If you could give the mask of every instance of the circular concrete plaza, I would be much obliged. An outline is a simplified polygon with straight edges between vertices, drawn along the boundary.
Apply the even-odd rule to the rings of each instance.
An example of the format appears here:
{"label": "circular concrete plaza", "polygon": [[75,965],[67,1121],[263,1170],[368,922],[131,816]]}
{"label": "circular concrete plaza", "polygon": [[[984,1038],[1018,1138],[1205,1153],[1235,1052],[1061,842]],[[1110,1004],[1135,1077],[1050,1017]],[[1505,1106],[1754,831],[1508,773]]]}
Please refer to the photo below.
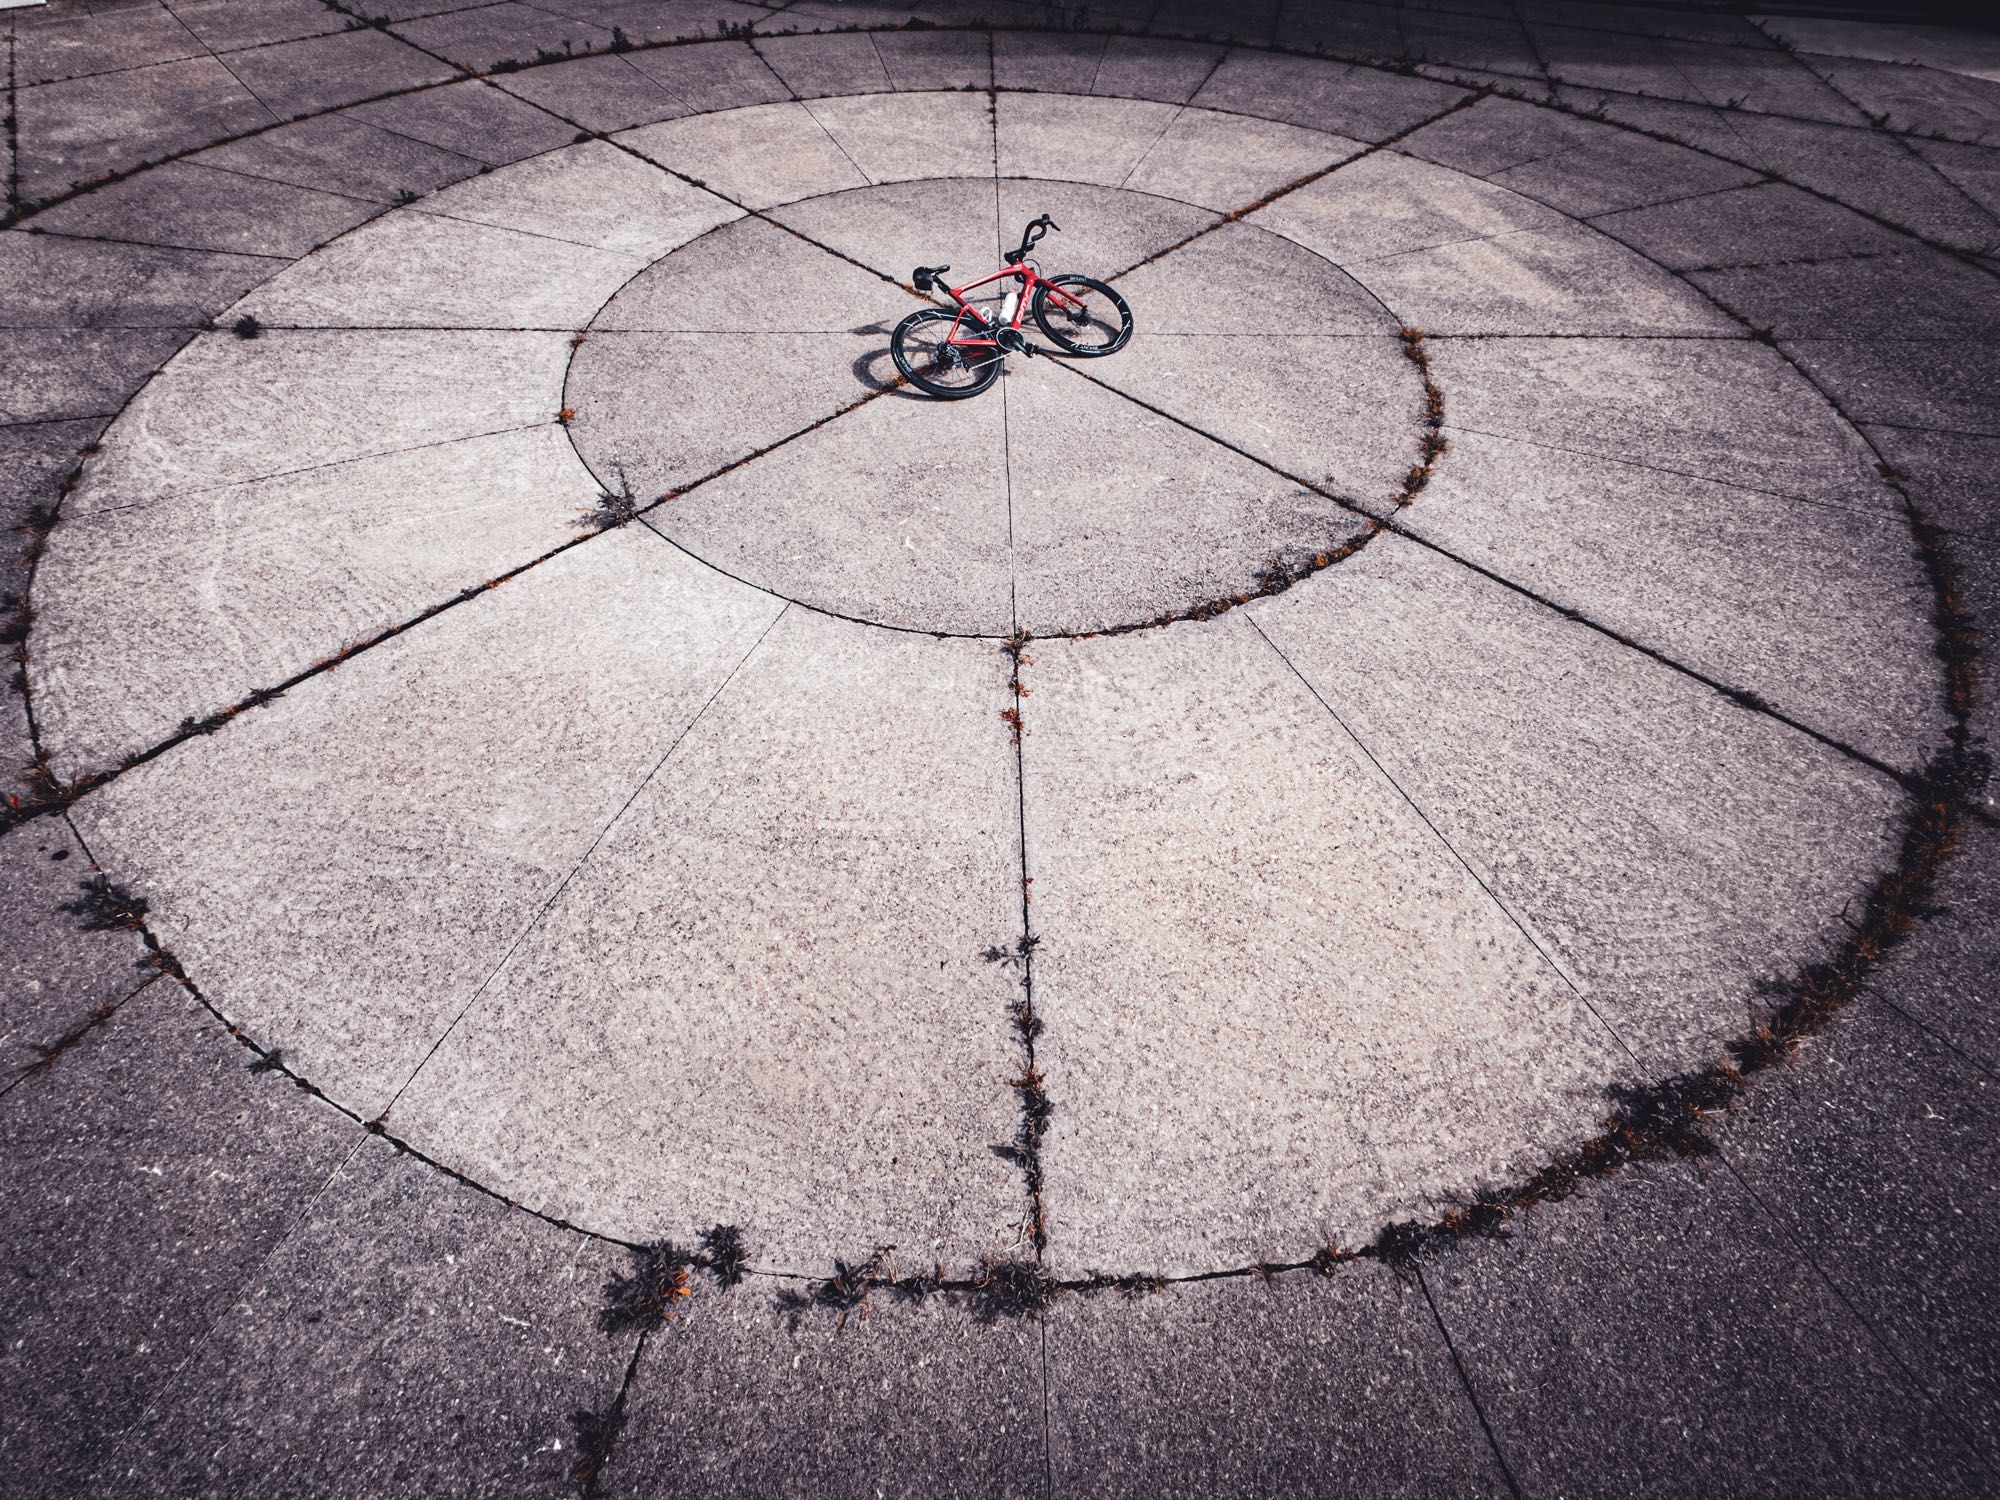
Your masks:
{"label": "circular concrete plaza", "polygon": [[[1554,1492],[1505,1429],[1515,1374],[1467,1370],[1424,1267],[1464,1242],[1684,1193],[1675,1223],[1763,1215],[1786,1190],[1715,1148],[1709,1125],[1752,1084],[1834,1111],[1838,1084],[1778,1065],[1894,969],[1982,797],[1971,611],[1955,551],[1983,524],[1933,513],[1920,422],[1870,411],[1869,350],[1993,320],[1993,216],[1918,202],[1930,138],[1842,120],[1844,167],[1796,119],[1856,59],[1721,17],[1644,27],[1398,10],[1595,60],[1415,65],[1326,36],[1199,41],[963,24],[778,37],[784,15],[724,5],[701,43],[665,35],[567,10],[497,5],[320,33],[401,50],[363,102],[301,103],[71,185],[88,132],[59,133],[37,197],[36,108],[63,76],[22,84],[8,276],[71,309],[72,342],[22,354],[0,403],[47,442],[49,502],[25,522],[20,712],[30,767],[6,834],[41,901],[146,968],[72,1028],[17,1007],[16,1144],[80,1139],[61,1084],[107,1048],[127,1081],[92,1107],[144,1144],[152,1121],[229,1116],[302,1175],[146,1401],[76,1475],[196,1474],[231,1495],[257,1463],[201,1459],[148,1425],[167,1391],[269,1364],[287,1300],[336,1303],[335,1323],[410,1317],[393,1290],[346,1302],[315,1289],[350,1254],[449,1304],[403,1263],[435,1195],[555,1283],[493,1305],[558,1346],[564,1318],[605,1328],[542,1373],[506,1466],[598,1492],[680,1471],[641,1437],[621,1482],[612,1455],[629,1406],[667,1423],[639,1355],[728,1291],[737,1256],[791,1321],[918,1367],[1037,1331],[1043,1391],[992,1423],[1046,1430],[1053,1309],[1092,1306],[1084,1344],[1143,1338],[1159,1287],[1231,1348],[1322,1280],[1380,1283],[1363,1341],[1398,1350],[1399,1422],[1486,1435],[1419,1477],[1451,1491]],[[1041,269],[1109,279],[1135,312],[1133,341],[1107,359],[1015,355],[985,395],[944,403],[900,380],[887,349],[921,263],[973,280],[1045,212]],[[318,66],[203,42],[254,98]],[[1774,1296],[1807,1323],[1861,1299],[1818,1267]],[[1909,1023],[1978,1071],[1981,1046],[1934,1016]],[[1536,1271],[1498,1263],[1489,1296],[1534,1295]],[[68,53],[16,22],[16,68]],[[37,410],[31,358],[73,372]],[[909,1493],[990,1492],[928,1467]],[[1597,1255],[1673,1255],[1674,1228]],[[233,1181],[248,1147],[213,1146],[204,1169]],[[1235,1492],[1295,1493],[1281,1464]],[[1912,1494],[1960,1483],[1941,1456]],[[1722,109],[1706,65],[1749,91]],[[1703,97],[1652,107],[1674,75]]]}

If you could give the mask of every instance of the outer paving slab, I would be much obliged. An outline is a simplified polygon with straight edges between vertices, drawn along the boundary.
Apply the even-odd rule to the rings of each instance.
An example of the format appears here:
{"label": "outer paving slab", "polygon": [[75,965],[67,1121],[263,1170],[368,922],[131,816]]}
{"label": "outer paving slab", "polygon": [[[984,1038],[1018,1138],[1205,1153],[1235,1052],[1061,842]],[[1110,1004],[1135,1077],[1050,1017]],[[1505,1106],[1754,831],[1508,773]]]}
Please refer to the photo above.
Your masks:
{"label": "outer paving slab", "polygon": [[[96,857],[153,905],[180,956],[216,1005],[365,1118],[378,1115],[780,606],[700,568],[634,527],[590,542],[237,720],[218,734],[189,741],[75,810]],[[219,820],[209,799],[226,786],[231,817]],[[422,924],[399,920],[410,909],[433,914]]]}
{"label": "outer paving slab", "polygon": [[594,1408],[618,1387],[636,1334],[608,1335],[597,1326],[606,1278],[625,1269],[625,1255],[478,1194],[386,1143],[367,1139],[314,1197],[307,1212],[221,1314],[207,1339],[100,1464],[92,1488],[105,1495],[273,1493],[322,1485],[329,1474],[381,1498],[492,1493],[550,1497],[575,1495],[575,1412]]}
{"label": "outer paving slab", "polygon": [[[1180,1273],[1309,1254],[1329,1235],[1363,1240],[1385,1219],[1427,1212],[1478,1182],[1507,1176],[1595,1120],[1602,1083],[1620,1072],[1624,1059],[1554,966],[1382,777],[1317,697],[1245,618],[1118,639],[1034,645],[1024,747],[1037,1007],[1048,1025],[1037,1052],[1058,1105],[1044,1149],[1052,1262],[1070,1275],[1096,1268]],[[1254,1115],[1267,1124],[1246,1140],[1230,1122]]]}
{"label": "outer paving slab", "polygon": [[893,1242],[920,1260],[958,1265],[1014,1247],[1026,1204],[1018,1170],[993,1151],[1015,1133],[1018,1046],[1008,1019],[1014,983],[981,953],[1018,937],[1020,894],[1013,756],[1003,722],[1007,660],[992,643],[939,642],[826,619],[792,607],[682,737],[661,745],[662,760],[391,1112],[391,1125],[477,1177],[504,1180],[523,1201],[625,1238],[688,1237],[715,1221],[742,1225],[766,1265],[826,1275],[830,1258]]}

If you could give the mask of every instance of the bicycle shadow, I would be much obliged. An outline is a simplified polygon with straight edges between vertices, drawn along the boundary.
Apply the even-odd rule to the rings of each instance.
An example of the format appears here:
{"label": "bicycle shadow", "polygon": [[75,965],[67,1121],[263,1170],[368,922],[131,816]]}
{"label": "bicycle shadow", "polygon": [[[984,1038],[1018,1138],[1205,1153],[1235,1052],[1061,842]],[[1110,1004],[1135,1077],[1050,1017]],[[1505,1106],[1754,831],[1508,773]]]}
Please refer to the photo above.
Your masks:
{"label": "bicycle shadow", "polygon": [[872,347],[854,359],[850,367],[858,382],[870,391],[890,394],[893,398],[926,400],[922,394],[905,384],[897,389],[901,376],[895,365],[887,340],[895,324],[882,320],[848,330],[858,336],[883,338],[883,343],[878,347]]}

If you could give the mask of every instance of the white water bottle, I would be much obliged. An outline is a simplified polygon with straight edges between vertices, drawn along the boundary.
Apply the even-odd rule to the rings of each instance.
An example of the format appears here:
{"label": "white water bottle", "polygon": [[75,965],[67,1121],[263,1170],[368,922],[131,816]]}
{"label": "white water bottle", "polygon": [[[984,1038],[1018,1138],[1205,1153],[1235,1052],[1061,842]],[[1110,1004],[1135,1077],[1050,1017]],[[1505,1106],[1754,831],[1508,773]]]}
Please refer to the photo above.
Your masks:
{"label": "white water bottle", "polygon": [[998,321],[1001,326],[1011,325],[1019,299],[1019,291],[1010,291],[1006,296],[1003,302]]}

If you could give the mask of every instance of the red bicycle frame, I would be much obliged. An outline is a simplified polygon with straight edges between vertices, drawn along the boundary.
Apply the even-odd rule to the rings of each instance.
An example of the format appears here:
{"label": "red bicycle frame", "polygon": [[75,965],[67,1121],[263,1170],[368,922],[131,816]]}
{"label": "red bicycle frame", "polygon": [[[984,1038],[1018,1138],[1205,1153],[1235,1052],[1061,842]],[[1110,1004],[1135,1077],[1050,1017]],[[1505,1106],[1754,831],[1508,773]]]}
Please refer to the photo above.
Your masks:
{"label": "red bicycle frame", "polygon": [[[1021,282],[1011,319],[1006,326],[1016,331],[1020,329],[1031,298],[1037,288],[1042,288],[1061,305],[1071,309],[1083,308],[1084,304],[1044,276],[1024,259],[957,288],[942,287],[960,309],[946,343],[963,348],[997,348],[997,329],[966,301],[966,293],[999,280],[1015,278]],[[985,336],[960,336],[969,315],[974,328],[984,332]]]}

